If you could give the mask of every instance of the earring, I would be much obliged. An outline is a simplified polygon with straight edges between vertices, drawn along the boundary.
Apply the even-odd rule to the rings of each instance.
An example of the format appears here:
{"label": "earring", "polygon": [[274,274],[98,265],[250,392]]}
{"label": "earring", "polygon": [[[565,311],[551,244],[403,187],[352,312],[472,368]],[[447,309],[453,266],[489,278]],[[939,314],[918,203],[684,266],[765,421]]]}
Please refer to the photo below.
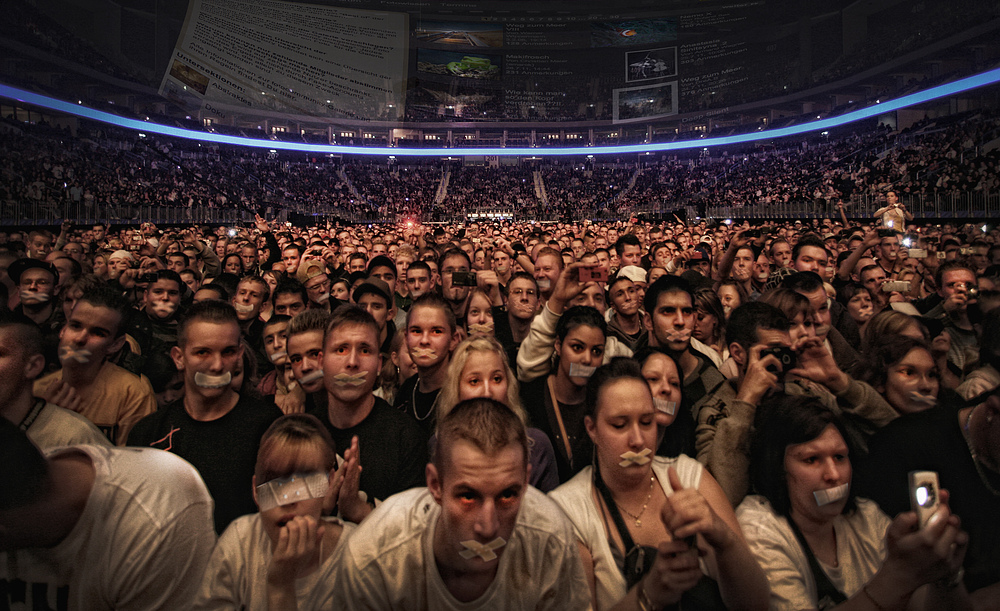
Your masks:
{"label": "earring", "polygon": [[994,418],[994,414],[992,411],[988,411],[987,415],[986,416],[986,421],[988,424],[992,424]]}

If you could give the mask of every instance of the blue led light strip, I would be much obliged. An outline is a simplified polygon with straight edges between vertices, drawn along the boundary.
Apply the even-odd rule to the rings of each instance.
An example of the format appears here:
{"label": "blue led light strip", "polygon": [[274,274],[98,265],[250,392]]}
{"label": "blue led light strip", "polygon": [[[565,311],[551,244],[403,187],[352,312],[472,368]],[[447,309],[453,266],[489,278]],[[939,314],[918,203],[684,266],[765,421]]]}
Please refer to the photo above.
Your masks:
{"label": "blue led light strip", "polygon": [[665,143],[594,147],[531,148],[527,147],[495,148],[423,148],[419,149],[306,144],[238,137],[185,129],[122,117],[13,87],[0,84],[0,97],[5,98],[75,116],[120,126],[129,129],[206,142],[270,149],[326,154],[412,156],[410,157],[487,155],[508,156],[524,156],[591,155],[649,153],[736,144],[783,137],[824,130],[914,105],[1000,82],[1000,68],[992,70],[892,100],[879,103],[835,117],[778,129],[757,131],[740,135]]}

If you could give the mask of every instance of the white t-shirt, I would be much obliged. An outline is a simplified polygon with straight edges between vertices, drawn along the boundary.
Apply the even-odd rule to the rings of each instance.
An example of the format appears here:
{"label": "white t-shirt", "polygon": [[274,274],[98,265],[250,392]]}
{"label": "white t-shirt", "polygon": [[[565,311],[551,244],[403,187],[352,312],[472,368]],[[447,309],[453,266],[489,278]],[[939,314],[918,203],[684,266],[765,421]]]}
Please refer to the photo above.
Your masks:
{"label": "white t-shirt", "polygon": [[[627,595],[625,577],[616,565],[601,514],[593,499],[592,467],[588,466],[567,482],[548,494],[563,509],[572,524],[576,535],[580,542],[588,548],[593,558],[598,611],[611,608]],[[670,497],[674,492],[669,482],[668,470],[672,465],[676,470],[684,488],[698,488],[704,469],[699,462],[685,455],[672,458],[654,456],[653,471],[665,495]]]}
{"label": "white t-shirt", "polygon": [[[818,609],[817,588],[808,560],[786,518],[778,516],[764,497],[753,495],[745,498],[736,511],[737,518],[750,547],[767,576],[771,590],[770,609],[776,611],[810,609]],[[849,598],[857,592],[871,579],[881,566],[886,556],[885,535],[891,521],[871,500],[857,498],[858,509],[852,514],[838,516],[834,522],[837,550],[837,567],[831,567],[819,562],[833,585]]]}
{"label": "white t-shirt", "polygon": [[[221,609],[242,609],[250,611],[268,611],[266,579],[272,555],[272,543],[264,530],[259,513],[239,517],[230,524],[220,537],[211,557],[193,608],[197,610]],[[318,609],[320,601],[328,599],[333,583],[334,553],[316,571],[296,581],[296,595],[299,609]],[[337,544],[338,548],[355,526],[333,518],[325,518],[327,523],[341,525],[343,529]]]}
{"label": "white t-shirt", "polygon": [[397,494],[386,500],[338,547],[332,601],[323,607],[341,610],[486,610],[490,611],[544,609],[572,611],[590,609],[590,592],[571,528],[559,508],[535,488],[529,487],[524,496],[513,532],[500,558],[495,579],[480,599],[466,603],[459,602],[448,591],[439,573],[433,552],[433,536],[441,509],[426,488],[417,488]]}
{"label": "white t-shirt", "polygon": [[[0,582],[6,581],[6,602],[14,611],[42,608],[78,610],[147,610],[190,609],[215,541],[212,519],[213,502],[195,468],[174,454],[152,449],[76,446],[52,451],[49,458],[69,452],[83,452],[93,461],[95,479],[83,513],[67,537],[55,547],[26,549],[0,554]],[[16,593],[23,586],[24,599]]]}
{"label": "white t-shirt", "polygon": [[26,431],[28,436],[38,447],[44,451],[63,446],[86,444],[104,446],[111,446],[107,438],[91,421],[77,413],[50,403],[46,403]]}

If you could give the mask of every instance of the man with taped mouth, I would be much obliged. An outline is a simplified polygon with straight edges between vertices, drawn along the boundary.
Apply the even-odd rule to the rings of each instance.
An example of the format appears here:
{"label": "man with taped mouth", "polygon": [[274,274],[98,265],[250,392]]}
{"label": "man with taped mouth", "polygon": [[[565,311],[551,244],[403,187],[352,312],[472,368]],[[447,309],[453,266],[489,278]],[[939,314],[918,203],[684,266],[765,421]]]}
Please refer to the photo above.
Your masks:
{"label": "man with taped mouth", "polygon": [[[99,286],[86,291],[76,303],[60,333],[58,355],[63,368],[36,381],[34,388],[35,395],[79,413],[95,424],[113,444],[124,445],[130,430],[139,420],[155,411],[157,405],[153,389],[148,380],[112,363],[107,360],[121,349],[126,340],[124,325],[129,306],[117,290],[104,286]],[[76,396],[75,400],[66,401],[70,388]]]}
{"label": "man with taped mouth", "polygon": [[321,411],[325,410],[327,400],[323,379],[323,340],[330,317],[330,313],[320,309],[311,309],[300,313],[293,317],[288,325],[286,342],[287,360],[292,370],[292,376],[305,395],[305,411],[311,411],[316,409]]}
{"label": "man with taped mouth", "polygon": [[479,398],[461,402],[439,422],[432,462],[426,466],[426,488],[417,488],[391,497],[381,504],[338,550],[331,609],[467,609],[512,610],[545,609],[574,610],[590,608],[589,591],[573,532],[561,511],[546,496],[528,485],[528,447],[524,425],[509,408],[491,399]]}
{"label": "man with taped mouth", "polygon": [[186,287],[178,274],[169,270],[154,271],[155,279],[147,285],[143,294],[143,305],[141,309],[133,312],[127,327],[127,333],[138,341],[140,346],[141,354],[145,356],[154,352],[167,352],[178,342],[178,322],[181,312],[181,298]]}
{"label": "man with taped mouth", "polygon": [[264,322],[259,315],[264,304],[270,297],[270,289],[265,280],[259,276],[248,276],[241,279],[238,284],[236,293],[232,299],[232,303],[239,319],[242,333],[244,338],[250,346],[254,348],[254,356],[256,360],[258,372],[268,372],[273,366],[265,351],[263,343],[263,334]]}
{"label": "man with taped mouth", "polygon": [[247,396],[241,396],[231,387],[232,377],[242,357],[239,320],[232,306],[215,299],[192,305],[178,328],[178,345],[172,348],[170,354],[184,378],[184,393],[181,398],[140,421],[129,435],[128,445],[156,448],[172,452],[189,461],[200,473],[215,502],[215,529],[221,533],[234,518],[257,511],[248,482],[252,479],[260,438],[272,422],[283,414],[275,405]]}
{"label": "man with taped mouth", "polygon": [[48,372],[59,365],[56,356],[57,334],[64,321],[62,310],[55,302],[55,294],[58,281],[58,270],[50,263],[33,259],[23,258],[12,263],[8,269],[8,275],[20,293],[20,303],[13,309],[17,313],[22,314],[40,326],[43,333],[43,344]]}
{"label": "man with taped mouth", "polygon": [[25,317],[8,311],[0,313],[0,354],[4,355],[0,360],[0,418],[5,418],[19,427],[42,450],[68,445],[84,444],[109,446],[108,440],[90,421],[78,414],[34,396],[32,387],[36,378],[44,367],[41,334],[37,326]]}
{"label": "man with taped mouth", "polygon": [[324,424],[344,459],[341,468],[345,482],[338,499],[339,514],[348,521],[359,522],[380,502],[392,495],[423,483],[423,473],[427,458],[427,435],[411,417],[395,409],[373,393],[382,362],[378,344],[378,325],[371,315],[359,306],[350,305],[339,307],[326,326],[322,354],[322,383],[326,396],[325,407],[313,406],[309,412]]}
{"label": "man with taped mouth", "polygon": [[684,388],[684,401],[673,427],[677,430],[683,429],[684,433],[670,436],[683,441],[680,447],[659,448],[657,454],[671,456],[684,453],[694,457],[694,427],[700,407],[710,394],[726,380],[711,359],[696,347],[701,343],[692,338],[695,322],[694,296],[691,285],[681,277],[667,275],[659,278],[647,289],[644,301],[644,321],[649,334],[649,345],[661,347],[672,355],[681,367],[681,375]]}

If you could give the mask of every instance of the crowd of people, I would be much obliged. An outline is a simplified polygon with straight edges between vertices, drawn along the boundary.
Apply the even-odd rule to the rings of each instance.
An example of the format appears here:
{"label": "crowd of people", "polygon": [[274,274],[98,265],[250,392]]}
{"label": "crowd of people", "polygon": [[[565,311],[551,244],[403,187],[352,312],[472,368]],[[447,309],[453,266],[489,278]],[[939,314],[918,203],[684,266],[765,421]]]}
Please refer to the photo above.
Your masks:
{"label": "crowd of people", "polygon": [[293,226],[257,217],[253,227],[62,225],[58,231],[0,232],[0,585],[3,608],[352,609],[992,609],[1000,595],[1000,230],[976,225],[919,225],[893,190],[875,219],[747,224],[624,221],[537,224],[533,222]]}
{"label": "crowd of people", "polygon": [[767,206],[792,202],[872,201],[892,185],[903,199],[945,197],[996,192],[1000,152],[985,146],[1000,134],[1000,115],[984,109],[953,117],[926,120],[900,133],[883,126],[872,130],[857,128],[833,135],[816,134],[798,142],[787,140],[712,156],[696,151],[639,163],[616,160],[489,167],[442,162],[393,162],[384,165],[228,147],[209,147],[195,142],[159,137],[136,138],[135,134],[95,124],[82,125],[74,136],[57,129],[8,123],[12,129],[0,130],[0,158],[3,162],[0,202],[47,206],[56,211],[69,204],[85,218],[93,218],[98,208],[123,204],[131,206],[173,206],[190,210],[230,208],[288,210],[300,213],[336,215],[353,220],[407,217],[452,219],[477,210],[508,210],[526,218],[573,218],[610,214],[614,219],[649,209]]}

